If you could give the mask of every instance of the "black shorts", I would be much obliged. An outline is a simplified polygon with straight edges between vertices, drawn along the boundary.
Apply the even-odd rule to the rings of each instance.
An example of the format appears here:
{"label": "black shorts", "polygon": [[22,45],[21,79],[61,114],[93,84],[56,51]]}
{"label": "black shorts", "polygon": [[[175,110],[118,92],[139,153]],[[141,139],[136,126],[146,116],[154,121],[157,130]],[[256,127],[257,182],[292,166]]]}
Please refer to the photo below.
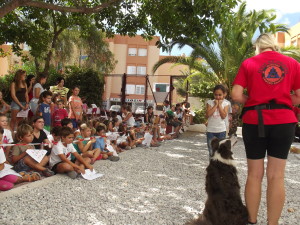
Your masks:
{"label": "black shorts", "polygon": [[57,174],[57,166],[62,163],[64,163],[62,161],[57,163],[52,167],[52,171],[56,174]]}
{"label": "black shorts", "polygon": [[[57,174],[57,168],[59,164],[64,163],[63,161],[56,163],[52,168],[51,170],[56,173],[54,174]],[[71,162],[75,163],[76,159],[77,158],[70,160]]]}
{"label": "black shorts", "polygon": [[242,131],[244,143],[245,144],[246,154],[248,159],[264,159],[267,151],[267,156],[271,156],[277,158],[283,159],[287,159],[288,154],[295,135],[295,123],[282,124],[274,125],[264,125],[265,129],[265,138],[258,137],[258,125],[248,124],[244,123]]}

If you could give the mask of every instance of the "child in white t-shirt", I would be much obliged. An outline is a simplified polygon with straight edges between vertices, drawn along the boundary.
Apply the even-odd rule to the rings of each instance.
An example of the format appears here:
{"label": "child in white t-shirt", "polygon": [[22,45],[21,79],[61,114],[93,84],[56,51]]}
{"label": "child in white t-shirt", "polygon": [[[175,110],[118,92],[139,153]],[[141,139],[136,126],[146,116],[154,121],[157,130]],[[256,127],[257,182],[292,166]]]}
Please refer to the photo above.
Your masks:
{"label": "child in white t-shirt", "polygon": [[97,110],[98,108],[96,104],[91,104],[92,110],[92,118],[96,117],[97,113]]}
{"label": "child in white t-shirt", "polygon": [[214,98],[213,100],[208,100],[207,103],[206,115],[208,119],[207,132],[207,143],[210,157],[211,155],[212,157],[211,140],[215,137],[216,137],[220,139],[225,139],[226,137],[226,124],[225,119],[228,113],[229,104],[227,100],[226,102],[224,99],[226,95],[226,90],[224,86],[222,85],[216,85],[213,90]]}
{"label": "child in white t-shirt", "polygon": [[[57,144],[53,146],[50,156],[49,167],[56,173],[67,173],[68,176],[75,179],[79,173],[85,174],[85,168],[92,170],[94,169],[90,164],[90,158],[83,158],[76,150],[73,145],[74,135],[72,129],[68,127],[62,127],[60,132],[61,140]],[[74,154],[75,160],[71,162],[71,154]]]}
{"label": "child in white t-shirt", "polygon": [[126,123],[128,128],[130,128],[134,127],[135,121],[135,120],[132,113],[131,108],[131,106],[127,105],[123,105],[121,108],[123,120],[122,122]]}
{"label": "child in white t-shirt", "polygon": [[[0,127],[2,127],[4,131],[3,135],[1,140],[3,144],[6,144],[13,143],[14,139],[13,141],[12,133],[9,129],[8,124],[8,120],[7,116],[1,113],[0,114]],[[10,162],[10,152],[11,146],[6,146],[8,147],[4,147],[5,156],[8,161]]]}
{"label": "child in white t-shirt", "polygon": [[[5,191],[9,190],[13,188],[15,183],[18,181],[19,177],[16,172],[10,169],[8,164],[5,164],[6,160],[6,158],[2,147],[0,147],[0,191]],[[0,137],[2,140],[3,132],[4,132],[2,128],[0,128]],[[0,144],[2,144],[1,140],[0,139]]]}

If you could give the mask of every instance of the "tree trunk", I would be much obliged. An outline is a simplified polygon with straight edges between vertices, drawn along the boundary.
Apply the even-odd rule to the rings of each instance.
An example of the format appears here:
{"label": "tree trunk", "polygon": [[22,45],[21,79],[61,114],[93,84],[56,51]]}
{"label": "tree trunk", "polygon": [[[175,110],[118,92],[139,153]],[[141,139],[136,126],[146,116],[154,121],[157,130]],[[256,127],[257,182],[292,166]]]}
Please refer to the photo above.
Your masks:
{"label": "tree trunk", "polygon": [[55,18],[54,13],[52,13],[53,21],[53,38],[52,40],[51,47],[45,59],[45,64],[43,72],[44,73],[48,75],[50,67],[50,63],[53,55],[53,49],[57,48],[56,47],[59,35],[61,34],[64,29],[65,28],[62,28],[58,29]]}
{"label": "tree trunk", "polygon": [[53,37],[52,44],[51,43],[51,48],[47,54],[46,58],[45,59],[45,64],[43,72],[44,73],[48,75],[50,67],[50,63],[53,55],[53,50],[56,46],[57,41],[58,39],[59,33],[55,33]]}
{"label": "tree trunk", "polygon": [[37,75],[40,71],[40,65],[37,58],[35,56],[34,60],[36,71],[36,73]]}

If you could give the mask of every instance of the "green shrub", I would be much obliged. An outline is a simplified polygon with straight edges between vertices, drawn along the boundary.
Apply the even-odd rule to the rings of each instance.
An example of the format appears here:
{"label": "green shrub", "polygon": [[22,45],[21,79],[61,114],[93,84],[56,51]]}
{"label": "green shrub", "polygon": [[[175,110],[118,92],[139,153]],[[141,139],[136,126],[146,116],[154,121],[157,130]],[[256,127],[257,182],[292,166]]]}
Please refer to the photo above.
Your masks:
{"label": "green shrub", "polygon": [[10,74],[3,76],[0,77],[0,90],[2,91],[3,97],[3,98],[6,102],[6,103],[10,104],[11,100],[10,90],[10,86],[14,78],[14,73],[10,73]]}
{"label": "green shrub", "polygon": [[54,67],[50,67],[49,73],[46,84],[44,86],[45,89],[49,90],[50,88],[50,86],[54,86],[56,85],[56,81],[58,77],[64,77],[64,75],[63,75],[57,71]]}
{"label": "green shrub", "polygon": [[74,86],[76,86],[80,87],[80,91],[79,96],[81,97],[85,97],[87,101],[88,106],[89,105],[93,103],[97,105],[97,106],[101,106],[102,99],[102,95],[104,91],[104,83],[105,85],[104,77],[103,75],[91,69],[80,68],[73,66],[67,68],[65,74],[65,80],[66,78],[65,86],[69,88],[70,89],[69,96],[70,96],[72,92],[71,91]]}
{"label": "green shrub", "polygon": [[199,109],[194,111],[195,113],[195,115],[193,119],[193,122],[197,124],[202,124],[206,122],[207,121],[206,114],[206,108],[201,108],[203,109]]}

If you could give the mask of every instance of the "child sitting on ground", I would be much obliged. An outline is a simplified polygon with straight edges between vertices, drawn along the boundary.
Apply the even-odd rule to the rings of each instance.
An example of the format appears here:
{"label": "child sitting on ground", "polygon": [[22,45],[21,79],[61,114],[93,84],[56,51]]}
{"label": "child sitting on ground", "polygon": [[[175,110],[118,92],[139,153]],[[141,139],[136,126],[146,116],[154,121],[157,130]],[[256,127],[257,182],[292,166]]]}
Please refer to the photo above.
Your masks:
{"label": "child sitting on ground", "polygon": [[117,118],[121,124],[122,120],[122,117],[119,115],[118,114],[116,111],[113,111],[109,114],[111,114],[111,121],[113,118]]}
{"label": "child sitting on ground", "polygon": [[52,171],[45,167],[47,164],[49,160],[48,156],[44,156],[40,163],[39,163],[26,153],[27,148],[28,149],[34,149],[36,148],[32,145],[29,144],[32,143],[33,139],[33,130],[31,126],[27,124],[21,124],[17,129],[16,138],[20,141],[19,144],[21,145],[16,145],[12,147],[12,161],[14,164],[14,170],[17,172],[35,170],[39,172],[46,177],[48,177],[54,175]]}
{"label": "child sitting on ground", "polygon": [[168,134],[166,134],[166,130],[167,124],[165,120],[163,120],[161,121],[160,130],[160,138],[164,140],[171,140],[172,138],[172,136]]}
{"label": "child sitting on ground", "polygon": [[[9,128],[8,124],[8,120],[7,116],[1,113],[0,114],[0,127],[2,127],[4,131],[3,135],[1,140],[3,144],[6,144],[13,143],[13,139],[11,130]],[[11,146],[6,146],[8,147],[4,147],[5,156],[9,163],[11,160],[11,156],[10,154],[11,150]]]}
{"label": "child sitting on ground", "polygon": [[119,131],[118,129],[119,135],[119,136],[116,141],[117,150],[118,154],[119,152],[123,152],[124,151],[123,149],[127,150],[131,149],[128,142],[127,141],[127,134],[125,126],[124,126],[122,122],[119,126]]}
{"label": "child sitting on ground", "polygon": [[117,118],[114,118],[109,122],[108,127],[108,131],[112,132],[116,132],[118,131],[120,122],[119,121]]}
{"label": "child sitting on ground", "polygon": [[[95,161],[101,159],[100,153],[100,149],[98,148],[92,148],[94,143],[96,142],[96,139],[93,137],[91,137],[91,128],[89,127],[85,124],[81,124],[80,127],[80,131],[81,135],[78,135],[76,139],[79,141],[76,143],[74,143],[74,146],[78,153],[82,155],[82,157],[89,157],[91,160],[91,164],[94,164]],[[86,138],[90,138],[90,140],[83,140]]]}
{"label": "child sitting on ground", "polygon": [[53,127],[51,130],[51,135],[48,136],[48,140],[53,144],[57,144],[60,140],[60,133],[61,127],[59,126],[55,126],[57,127]]}
{"label": "child sitting on ground", "polygon": [[143,140],[144,140],[144,137],[137,137],[137,134],[140,130],[141,124],[135,124],[134,129],[132,129],[129,131],[129,135],[130,139],[134,144],[134,146],[130,145],[131,148],[137,146],[141,145]]}
{"label": "child sitting on ground", "polygon": [[174,135],[173,133],[172,137],[175,138],[179,137],[179,131],[181,128],[182,124],[176,117],[174,113],[175,111],[175,106],[172,106],[171,109],[166,112],[167,116],[166,118],[167,124],[168,125],[172,125],[170,126],[174,127]]}
{"label": "child sitting on ground", "polygon": [[[85,168],[92,170],[94,169],[90,164],[90,158],[83,158],[76,150],[73,145],[74,135],[72,129],[68,127],[62,127],[60,133],[61,137],[61,141],[54,145],[51,152],[49,165],[52,170],[56,173],[67,173],[67,175],[73,179],[77,177],[79,173],[85,173]],[[71,161],[71,154],[75,156],[75,159]]]}
{"label": "child sitting on ground", "polygon": [[105,129],[103,126],[98,126],[96,129],[96,135],[99,136],[96,140],[97,141],[93,144],[93,148],[100,149],[101,151],[102,159],[106,159],[113,155],[113,152],[109,152],[107,148],[106,147],[106,141],[105,134],[106,136]]}
{"label": "child sitting on ground", "polygon": [[130,128],[134,126],[135,120],[133,116],[133,114],[131,110],[131,106],[127,105],[122,105],[121,109],[122,113],[122,118],[123,118],[122,122],[125,123],[126,123],[127,127]]}
{"label": "child sitting on ground", "polygon": [[[10,165],[6,164],[6,158],[2,147],[0,147],[0,191],[6,191],[12,189],[16,183],[33,181],[40,178],[40,176],[38,173],[34,173],[28,174],[23,172],[22,175],[20,175],[10,168],[9,169]],[[2,144],[2,141],[1,141],[4,130],[0,127],[0,144]]]}

